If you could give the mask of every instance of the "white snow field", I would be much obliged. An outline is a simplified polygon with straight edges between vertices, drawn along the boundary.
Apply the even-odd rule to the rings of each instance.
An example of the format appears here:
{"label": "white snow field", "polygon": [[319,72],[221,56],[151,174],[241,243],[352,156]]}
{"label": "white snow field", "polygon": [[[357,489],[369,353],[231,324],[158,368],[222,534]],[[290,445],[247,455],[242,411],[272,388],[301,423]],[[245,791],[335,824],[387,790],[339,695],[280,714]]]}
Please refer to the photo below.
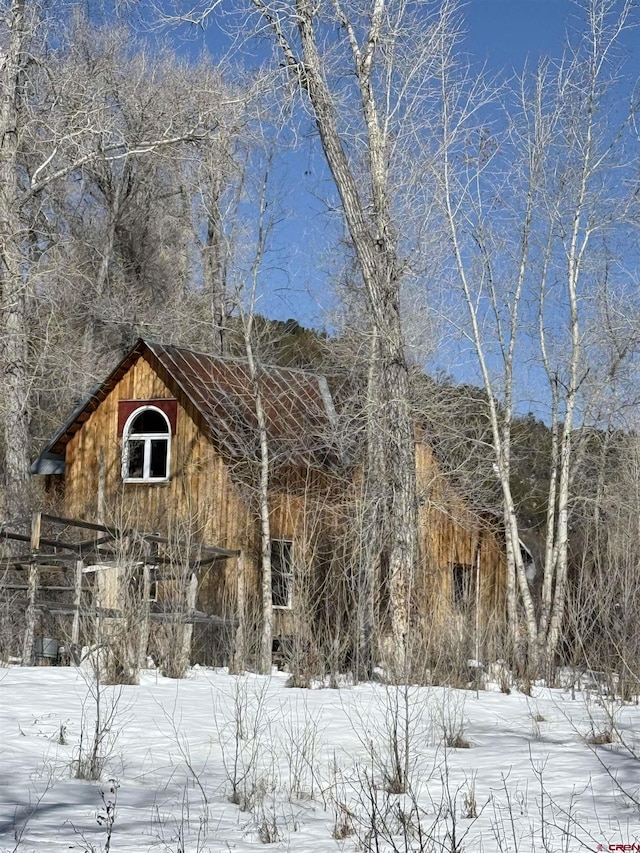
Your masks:
{"label": "white snow field", "polygon": [[[596,692],[533,688],[531,698],[515,690],[507,696],[497,690],[464,691],[433,687],[398,688],[375,684],[303,691],[286,687],[287,676],[232,676],[221,670],[193,669],[185,681],[168,680],[150,670],[142,673],[140,686],[101,688],[96,765],[103,765],[98,782],[74,778],[90,768],[95,726],[95,689],[89,675],[74,668],[0,668],[0,851],[111,851],[115,853],[276,850],[322,853],[329,851],[517,851],[640,850],[640,759],[633,756],[640,720],[639,706],[608,703]],[[609,732],[615,742],[596,746],[587,740],[606,740]]]}

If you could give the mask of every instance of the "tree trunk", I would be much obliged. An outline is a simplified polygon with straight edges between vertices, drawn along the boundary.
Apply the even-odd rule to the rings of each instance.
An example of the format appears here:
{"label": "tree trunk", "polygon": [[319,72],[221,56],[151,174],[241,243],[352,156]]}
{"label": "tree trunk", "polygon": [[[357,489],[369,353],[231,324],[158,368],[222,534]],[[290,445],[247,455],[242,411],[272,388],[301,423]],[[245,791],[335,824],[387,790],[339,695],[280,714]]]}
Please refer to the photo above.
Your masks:
{"label": "tree trunk", "polygon": [[272,579],[271,552],[271,537],[268,493],[269,477],[269,454],[267,440],[266,423],[260,391],[256,389],[255,406],[258,421],[260,452],[260,477],[258,498],[259,502],[262,585],[262,627],[260,643],[260,671],[264,674],[270,674],[272,663],[273,628]]}
{"label": "tree trunk", "polygon": [[227,316],[226,293],[226,270],[223,222],[220,207],[222,187],[222,174],[212,177],[207,206],[207,232],[203,252],[203,274],[205,291],[210,299],[214,351],[224,356],[228,351],[226,330]]}
{"label": "tree trunk", "polygon": [[151,584],[151,566],[145,562],[142,571],[142,599],[139,603],[140,608],[137,658],[135,665],[137,670],[141,670],[147,668],[147,656],[150,632],[150,606]]}
{"label": "tree trunk", "polygon": [[[189,666],[191,655],[191,651],[193,632],[193,621],[183,621],[179,639],[180,647],[180,652],[178,668],[178,672],[183,674],[179,677],[183,677]],[[184,591],[184,599],[182,613],[184,617],[192,619],[196,607],[198,590],[198,577],[195,571],[189,571],[186,575],[186,587]]]}
{"label": "tree trunk", "polygon": [[[370,158],[369,186],[371,198],[365,203],[342,143],[333,99],[325,79],[314,27],[314,6],[307,0],[297,0],[298,25],[302,46],[303,61],[294,63],[312,106],[322,147],[338,192],[364,284],[368,311],[374,333],[378,338],[376,375],[378,382],[371,389],[367,416],[381,433],[386,444],[384,490],[389,539],[389,583],[391,634],[393,640],[392,667],[396,678],[406,674],[406,644],[414,570],[417,554],[415,452],[410,403],[409,371],[406,359],[399,304],[401,276],[397,259],[397,239],[391,224],[385,138],[378,122],[371,76],[373,46],[361,54],[353,44],[355,72],[360,86],[362,112],[367,129],[368,151]],[[381,15],[383,4],[375,0],[370,45],[376,45],[373,30]],[[366,208],[371,204],[373,215]]]}
{"label": "tree trunk", "polygon": [[88,305],[83,336],[83,361],[82,365],[83,375],[82,379],[85,392],[90,390],[96,382],[96,375],[98,339],[100,321],[99,314],[103,309],[103,301],[106,294],[109,280],[109,271],[113,258],[117,228],[120,219],[121,203],[123,188],[127,182],[130,171],[128,161],[124,162],[122,175],[113,173],[112,179],[115,184],[115,192],[109,201],[108,220],[102,254],[95,282],[95,302]]}
{"label": "tree trunk", "polygon": [[230,672],[233,674],[243,674],[246,664],[246,624],[247,618],[246,595],[246,582],[244,554],[241,552],[237,558],[236,569],[237,586],[236,593],[236,610],[237,626],[234,639],[234,644],[232,658],[230,665]]}
{"label": "tree trunk", "polygon": [[27,311],[28,289],[22,254],[22,230],[18,178],[20,80],[24,64],[27,37],[25,21],[25,0],[13,0],[8,14],[9,24],[9,40],[0,73],[0,305],[2,316],[1,350],[4,421],[4,506],[0,506],[4,518],[13,522],[26,512],[29,474],[29,383],[27,379]]}
{"label": "tree trunk", "polygon": [[[376,638],[378,595],[382,554],[384,550],[386,514],[382,505],[384,500],[385,462],[384,439],[376,421],[372,416],[367,421],[367,454],[363,485],[362,504],[359,515],[360,522],[358,552],[360,556],[358,568],[357,602],[358,610],[357,616],[358,646],[357,674],[359,679],[366,680],[371,678],[377,652]],[[368,405],[375,398],[379,380],[377,374],[379,362],[378,351],[378,337],[374,327],[371,336],[368,370],[367,393]]]}
{"label": "tree trunk", "polygon": [[261,593],[262,613],[262,620],[260,640],[260,656],[259,669],[262,674],[270,675],[272,664],[273,629],[272,577],[271,558],[271,541],[269,499],[269,453],[267,429],[259,378],[259,373],[251,342],[253,323],[253,316],[250,316],[245,331],[245,347],[253,389],[255,410],[258,429],[259,453],[259,474],[258,497],[260,524]]}

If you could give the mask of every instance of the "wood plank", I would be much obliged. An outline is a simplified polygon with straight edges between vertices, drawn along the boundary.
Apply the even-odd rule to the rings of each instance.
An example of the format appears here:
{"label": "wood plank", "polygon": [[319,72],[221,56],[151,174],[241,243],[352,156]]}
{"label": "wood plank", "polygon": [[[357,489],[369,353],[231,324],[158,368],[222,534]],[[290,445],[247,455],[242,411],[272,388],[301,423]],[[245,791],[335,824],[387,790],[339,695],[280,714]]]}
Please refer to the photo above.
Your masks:
{"label": "wood plank", "polygon": [[[59,564],[53,564],[53,561],[60,561],[65,563],[70,559],[75,561],[76,555],[63,556],[49,555],[37,555],[31,562],[39,565],[40,572],[66,572],[70,566]],[[0,566],[5,569],[11,569],[15,571],[29,571],[31,563],[28,560],[28,555],[21,559],[20,563],[14,563],[11,561],[0,563]]]}
{"label": "wood plank", "polygon": [[[48,547],[77,551],[77,546],[73,543],[69,543],[57,540],[50,540],[42,537],[39,541],[40,546],[44,545]],[[26,535],[12,532],[5,530],[0,530],[0,538],[8,539],[12,541],[27,542],[31,544],[32,539],[31,535]]]}
{"label": "wood plank", "polygon": [[32,553],[39,551],[41,540],[40,541],[41,530],[41,520],[42,516],[41,512],[34,512],[32,516],[31,531],[30,544]]}
{"label": "wood plank", "polygon": [[85,552],[90,552],[103,545],[114,541],[114,535],[110,533],[103,536],[88,540],[84,540],[78,543],[77,542],[79,550]]}
{"label": "wood plank", "polygon": [[72,518],[47,514],[42,514],[42,519],[55,524],[59,524],[63,526],[76,527],[84,529],[94,530],[112,535],[118,535],[117,528],[109,527],[104,525],[86,521],[82,519]]}
{"label": "wood plank", "polygon": [[[42,518],[48,521],[66,526],[71,526],[103,532],[109,534],[99,540],[91,540],[81,543],[59,543],[59,546],[76,551],[92,546],[102,544],[115,538],[124,538],[131,535],[135,535],[147,542],[159,544],[170,544],[171,540],[158,534],[148,534],[132,528],[121,530],[117,528],[93,523],[82,520],[42,514]],[[240,552],[236,549],[227,549],[212,545],[199,545],[198,549],[215,557],[236,557]],[[30,541],[30,537],[24,537],[19,534],[13,534],[3,531],[7,538],[14,538],[19,541]],[[56,540],[41,539],[42,544],[55,545]]]}
{"label": "wood plank", "polygon": [[[212,555],[214,559],[218,557],[238,557],[239,550],[231,550],[209,545],[196,545],[193,550],[198,550],[206,553]],[[162,544],[172,544],[170,539],[156,534],[139,534],[141,539],[149,543]]]}
{"label": "wood plank", "polygon": [[198,614],[181,614],[152,612],[150,615],[151,620],[162,623],[174,623],[182,625],[205,624],[214,625],[218,625],[222,627],[237,627],[237,619],[233,618],[214,615]]}
{"label": "wood plank", "polygon": [[81,558],[76,562],[74,580],[74,600],[73,602],[74,608],[71,637],[72,646],[77,647],[79,643],[80,633],[80,617],[82,597],[82,593],[86,588],[83,575],[83,560]]}
{"label": "wood plank", "polygon": [[27,666],[32,664],[34,659],[34,646],[35,626],[37,610],[36,603],[36,597],[38,590],[39,573],[37,565],[34,563],[30,566],[27,596],[27,606],[25,616],[25,631],[23,640],[22,659],[22,664]]}

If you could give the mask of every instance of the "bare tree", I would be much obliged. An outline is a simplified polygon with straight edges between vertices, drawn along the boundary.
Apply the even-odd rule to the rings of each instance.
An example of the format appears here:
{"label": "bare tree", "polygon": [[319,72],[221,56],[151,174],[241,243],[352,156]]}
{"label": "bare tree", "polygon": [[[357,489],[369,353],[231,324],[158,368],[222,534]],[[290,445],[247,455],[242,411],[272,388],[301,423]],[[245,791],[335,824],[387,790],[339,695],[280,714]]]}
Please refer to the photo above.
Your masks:
{"label": "bare tree", "polygon": [[569,561],[569,576],[565,619],[562,634],[567,662],[581,669],[587,668],[598,673],[608,691],[628,701],[637,691],[640,673],[640,647],[634,626],[637,622],[640,603],[640,584],[638,570],[640,555],[638,545],[640,462],[637,433],[628,428],[589,430],[585,460],[577,476],[579,494],[572,516]]}
{"label": "bare tree", "polygon": [[[50,39],[57,10],[42,6],[34,0],[13,0],[0,8],[0,41],[5,49],[0,67],[2,95],[0,114],[0,229],[0,296],[3,318],[2,353],[4,429],[4,516],[17,517],[24,513],[28,475],[30,395],[29,344],[30,311],[34,289],[34,267],[46,252],[47,190],[66,180],[81,177],[94,163],[112,167],[190,140],[199,140],[210,131],[214,117],[184,103],[181,117],[188,121],[177,121],[175,112],[157,117],[154,125],[132,135],[118,119],[115,103],[95,67],[81,76],[69,42],[71,23],[63,17],[54,38]],[[104,278],[107,269],[98,272]]]}
{"label": "bare tree", "polygon": [[209,311],[212,329],[213,351],[225,355],[228,351],[228,319],[232,306],[232,298],[228,291],[228,270],[237,222],[237,209],[241,196],[244,170],[236,165],[234,155],[235,142],[230,132],[221,134],[215,146],[203,146],[197,169],[197,187],[198,209],[205,226],[193,228],[202,259],[202,275],[204,291],[209,301]]}
{"label": "bare tree", "polygon": [[261,602],[261,623],[259,657],[260,672],[270,674],[272,665],[273,627],[270,502],[269,498],[271,455],[262,387],[260,355],[256,350],[255,320],[256,316],[256,305],[259,294],[258,287],[267,245],[267,240],[272,224],[267,214],[270,158],[268,156],[265,174],[258,191],[258,217],[255,247],[248,271],[248,293],[238,292],[237,305],[242,325],[245,351],[252,388],[257,428],[257,438],[259,451],[257,492],[260,526]]}
{"label": "bare tree", "polygon": [[4,389],[4,504],[1,515],[6,516],[8,506],[12,506],[15,514],[19,515],[28,479],[28,408],[26,404],[24,366],[26,359],[25,313],[26,309],[21,270],[22,265],[19,166],[20,136],[20,104],[28,55],[30,27],[27,15],[26,0],[15,0],[3,9],[3,27],[2,40],[4,55],[0,66],[2,99],[0,109],[0,279],[3,322],[2,335],[3,342],[2,373]]}
{"label": "bare tree", "polygon": [[[456,274],[470,321],[465,333],[473,343],[486,396],[496,472],[502,493],[508,569],[507,605],[512,644],[519,646],[519,607],[524,610],[528,661],[534,668],[552,663],[558,644],[566,599],[572,480],[580,455],[585,425],[594,417],[608,379],[620,367],[620,352],[604,366],[589,345],[596,317],[595,306],[606,301],[607,290],[626,289],[623,272],[615,269],[610,243],[627,226],[632,196],[624,182],[632,163],[628,117],[612,111],[609,103],[617,78],[615,56],[620,36],[630,24],[631,4],[592,0],[584,5],[584,29],[569,39],[563,59],[556,63],[544,60],[533,74],[526,71],[506,101],[507,131],[501,136],[483,122],[478,111],[487,93],[460,75],[452,77],[453,55],[442,55],[442,155],[440,176],[443,213],[453,249]],[[529,406],[546,409],[552,436],[541,598],[538,608],[526,574],[513,490],[512,426],[526,364],[531,388],[523,395]]]}
{"label": "bare tree", "polygon": [[[409,376],[400,306],[401,287],[407,271],[402,232],[398,219],[400,196],[405,185],[396,181],[406,164],[406,144],[419,114],[424,118],[426,92],[430,84],[434,42],[449,30],[449,5],[421,3],[415,9],[404,3],[391,6],[380,0],[363,6],[339,0],[318,4],[301,0],[280,4],[254,0],[261,30],[267,29],[283,61],[290,82],[302,91],[309,103],[325,157],[336,188],[363,289],[371,337],[366,409],[370,427],[368,431],[367,477],[375,484],[382,516],[375,530],[379,537],[376,556],[366,564],[361,593],[371,596],[375,587],[374,573],[380,561],[388,563],[389,617],[393,646],[391,665],[399,676],[404,670],[406,637],[409,624],[409,605],[417,555],[414,441],[410,399]],[[363,637],[372,632],[363,626]]]}

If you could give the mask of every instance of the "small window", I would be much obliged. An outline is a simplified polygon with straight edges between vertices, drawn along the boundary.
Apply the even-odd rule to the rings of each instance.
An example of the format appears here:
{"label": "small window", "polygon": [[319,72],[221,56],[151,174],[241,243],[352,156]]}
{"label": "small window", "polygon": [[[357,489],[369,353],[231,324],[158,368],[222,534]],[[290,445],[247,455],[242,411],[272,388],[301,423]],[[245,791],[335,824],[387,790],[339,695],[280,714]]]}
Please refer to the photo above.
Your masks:
{"label": "small window", "polygon": [[291,608],[293,600],[293,542],[285,540],[271,540],[271,567],[272,601],[273,607],[284,608]]}
{"label": "small window", "polygon": [[452,568],[452,601],[454,608],[461,610],[465,610],[474,605],[476,596],[476,570],[472,565],[460,564],[454,564]]}
{"label": "small window", "polygon": [[169,476],[171,431],[168,417],[157,408],[149,406],[135,410],[126,422],[123,432],[122,478],[127,482],[155,482],[168,480]]}

